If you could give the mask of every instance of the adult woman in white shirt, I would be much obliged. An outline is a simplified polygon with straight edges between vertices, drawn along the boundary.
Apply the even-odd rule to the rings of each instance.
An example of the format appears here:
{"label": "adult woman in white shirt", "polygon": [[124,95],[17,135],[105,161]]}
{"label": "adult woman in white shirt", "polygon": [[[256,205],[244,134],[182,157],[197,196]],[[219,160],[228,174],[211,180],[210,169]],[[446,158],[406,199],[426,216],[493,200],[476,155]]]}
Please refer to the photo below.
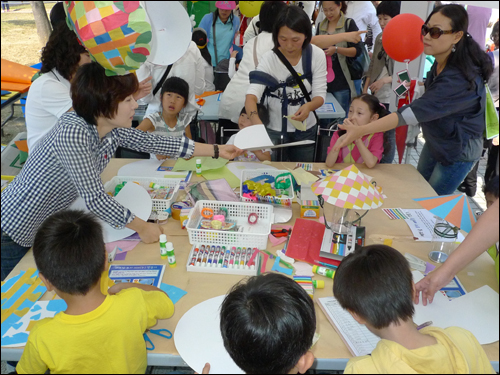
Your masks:
{"label": "adult woman in white shirt", "polygon": [[80,65],[91,62],[88,52],[79,42],[77,36],[67,27],[66,23],[60,23],[53,30],[46,45],[42,50],[41,60],[42,64],[41,76],[33,82],[28,93],[26,107],[26,121],[28,149],[31,151],[42,137],[54,126],[59,118],[66,112],[72,109],[72,101],[70,95],[70,82]]}
{"label": "adult woman in white shirt", "polygon": [[[308,77],[302,62],[303,53],[309,45],[312,37],[312,32],[310,19],[302,9],[296,6],[288,6],[279,16],[273,30],[273,38],[275,49],[281,52],[298,74],[307,77],[302,80],[306,90],[310,93],[311,101],[307,102],[301,89],[297,84],[293,85],[291,81],[291,73],[278,57],[274,50],[266,53],[259,62],[257,72],[266,74],[278,82],[291,82],[285,86],[280,86],[264,98],[269,110],[271,122],[268,128],[268,132],[271,139],[275,144],[304,140],[311,140],[315,141],[317,125],[313,111],[323,105],[326,94],[326,60],[321,49],[313,45],[309,46],[311,55],[310,77]],[[257,112],[257,104],[269,85],[258,83],[251,83],[247,93],[245,105],[247,113],[254,124],[262,123]],[[285,148],[282,157],[282,161],[313,161],[314,144],[295,147],[289,152]],[[306,122],[306,131],[297,130],[289,121],[282,121],[282,104],[288,100],[287,113],[294,120]]]}

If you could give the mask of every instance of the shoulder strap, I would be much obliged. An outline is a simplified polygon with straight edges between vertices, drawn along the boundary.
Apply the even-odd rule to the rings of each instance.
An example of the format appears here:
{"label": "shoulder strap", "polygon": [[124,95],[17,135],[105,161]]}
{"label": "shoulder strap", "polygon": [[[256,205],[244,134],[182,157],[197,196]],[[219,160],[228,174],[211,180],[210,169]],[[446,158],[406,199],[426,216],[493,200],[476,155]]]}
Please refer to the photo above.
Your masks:
{"label": "shoulder strap", "polygon": [[[298,74],[278,48],[274,47],[273,51],[287,68],[291,74],[294,78],[295,81],[299,86],[305,98],[308,102],[311,102],[311,98],[304,85],[302,80],[298,75]],[[314,114],[319,125],[319,119],[315,111],[313,111]]]}
{"label": "shoulder strap", "polygon": [[261,71],[254,70],[249,73],[249,82],[252,84],[261,84],[266,86],[267,87],[271,88],[271,91],[274,91],[280,86],[286,85],[286,82],[280,84],[278,80],[269,74]]}
{"label": "shoulder strap", "polygon": [[257,48],[258,34],[255,38],[253,48],[253,57],[255,68],[257,68],[258,64],[257,52]]}
{"label": "shoulder strap", "polygon": [[158,91],[159,91],[169,74],[172,68],[173,64],[169,64],[165,72],[160,80],[153,91],[153,97],[155,96]]}
{"label": "shoulder strap", "polygon": [[[216,43],[216,30],[215,25],[216,21],[214,22],[212,22],[212,33],[214,49],[215,59],[215,66],[217,66],[218,62],[217,50]],[[214,16],[212,17],[216,17],[214,12]]]}
{"label": "shoulder strap", "polygon": [[304,78],[306,78],[312,86],[312,46],[310,43],[303,52],[302,57],[302,63],[304,74]]}

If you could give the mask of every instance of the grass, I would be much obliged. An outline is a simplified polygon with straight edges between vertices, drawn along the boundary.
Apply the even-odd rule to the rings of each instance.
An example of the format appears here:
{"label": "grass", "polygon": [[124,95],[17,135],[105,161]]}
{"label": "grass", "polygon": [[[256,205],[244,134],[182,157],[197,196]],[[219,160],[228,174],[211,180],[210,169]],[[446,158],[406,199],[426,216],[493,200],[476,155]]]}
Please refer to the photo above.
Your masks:
{"label": "grass", "polygon": [[[10,12],[1,13],[1,58],[25,65],[32,65],[40,62],[40,52],[41,48],[38,37],[35,23],[30,4],[24,5],[10,6]],[[44,4],[48,15],[54,4],[55,3]]]}

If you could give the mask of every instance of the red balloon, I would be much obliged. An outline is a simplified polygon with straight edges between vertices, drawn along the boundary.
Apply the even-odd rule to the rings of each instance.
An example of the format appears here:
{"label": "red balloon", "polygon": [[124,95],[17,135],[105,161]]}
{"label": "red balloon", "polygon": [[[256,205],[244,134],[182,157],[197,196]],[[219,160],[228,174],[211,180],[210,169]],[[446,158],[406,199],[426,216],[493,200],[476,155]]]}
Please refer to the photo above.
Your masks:
{"label": "red balloon", "polygon": [[391,19],[385,27],[382,38],[383,47],[389,57],[399,62],[408,62],[413,60],[422,54],[424,48],[423,43],[423,38],[421,35],[421,28],[424,22],[421,18],[413,14],[400,14]]}

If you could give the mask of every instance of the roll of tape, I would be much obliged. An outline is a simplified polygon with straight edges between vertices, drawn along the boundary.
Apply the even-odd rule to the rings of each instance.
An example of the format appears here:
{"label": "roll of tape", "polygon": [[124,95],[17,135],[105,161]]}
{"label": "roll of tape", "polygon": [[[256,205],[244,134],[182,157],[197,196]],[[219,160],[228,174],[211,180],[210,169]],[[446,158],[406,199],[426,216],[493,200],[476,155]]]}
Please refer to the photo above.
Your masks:
{"label": "roll of tape", "polygon": [[220,221],[216,220],[212,220],[211,223],[212,228],[218,230],[220,230],[222,227],[222,223]]}
{"label": "roll of tape", "polygon": [[258,220],[258,215],[255,213],[251,213],[248,217],[248,223],[252,225],[256,224]]}
{"label": "roll of tape", "polygon": [[172,213],[171,215],[174,220],[180,220],[180,213],[182,209],[187,208],[192,206],[189,203],[180,201],[179,202],[175,202],[171,207]]}

